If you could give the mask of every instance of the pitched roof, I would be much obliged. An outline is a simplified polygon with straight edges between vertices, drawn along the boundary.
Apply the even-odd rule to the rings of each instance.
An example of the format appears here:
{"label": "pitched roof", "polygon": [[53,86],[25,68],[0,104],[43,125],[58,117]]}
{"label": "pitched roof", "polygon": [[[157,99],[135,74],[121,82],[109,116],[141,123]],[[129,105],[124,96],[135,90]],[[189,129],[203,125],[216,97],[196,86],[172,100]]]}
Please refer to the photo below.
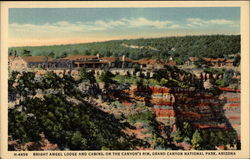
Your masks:
{"label": "pitched roof", "polygon": [[[46,57],[44,56],[23,56],[21,57],[24,61],[29,62],[46,62]],[[53,59],[50,57],[48,57],[48,61],[52,61]]]}
{"label": "pitched roof", "polygon": [[[114,62],[118,60],[119,61],[123,61],[123,57],[101,57],[100,59],[110,62]],[[126,57],[125,56],[124,61],[129,62],[135,62],[135,61]]]}
{"label": "pitched roof", "polygon": [[141,59],[136,61],[140,64],[148,64],[152,65],[157,64],[162,64],[162,62],[156,59]]}
{"label": "pitched roof", "polygon": [[118,60],[118,58],[116,57],[101,57],[101,59],[109,62],[114,62]]}
{"label": "pitched roof", "polygon": [[226,60],[227,59],[222,58],[218,58],[216,59],[211,59],[211,62],[220,62],[218,61],[222,62]]}
{"label": "pitched roof", "polygon": [[229,59],[224,62],[228,63],[233,63],[235,61],[233,59]]}
{"label": "pitched roof", "polygon": [[[129,58],[125,57],[124,60],[124,61],[129,62],[134,62],[134,60],[132,60]],[[122,61],[123,61],[123,57],[119,57],[119,60]]]}
{"label": "pitched roof", "polygon": [[203,60],[208,62],[212,60],[211,58],[202,58]]}
{"label": "pitched roof", "polygon": [[148,64],[148,59],[141,59],[136,61],[139,63],[140,64]]}
{"label": "pitched roof", "polygon": [[84,61],[77,61],[73,63],[80,64],[95,64],[108,63],[108,61],[100,61],[94,62],[90,61],[92,62]]}
{"label": "pitched roof", "polygon": [[208,62],[218,62],[218,61],[222,62],[226,60],[227,59],[221,58],[212,59],[214,58],[204,58],[202,59]]}
{"label": "pitched roof", "polygon": [[74,60],[88,59],[98,59],[98,57],[97,56],[89,55],[72,55],[68,56],[61,59]]}
{"label": "pitched roof", "polygon": [[176,65],[176,61],[172,60],[171,60],[167,62],[166,63],[166,64],[171,65]]}
{"label": "pitched roof", "polygon": [[224,58],[217,58],[219,62],[220,61],[226,61],[226,59]]}
{"label": "pitched roof", "polygon": [[189,60],[193,62],[198,61],[198,58],[196,57],[189,57]]}

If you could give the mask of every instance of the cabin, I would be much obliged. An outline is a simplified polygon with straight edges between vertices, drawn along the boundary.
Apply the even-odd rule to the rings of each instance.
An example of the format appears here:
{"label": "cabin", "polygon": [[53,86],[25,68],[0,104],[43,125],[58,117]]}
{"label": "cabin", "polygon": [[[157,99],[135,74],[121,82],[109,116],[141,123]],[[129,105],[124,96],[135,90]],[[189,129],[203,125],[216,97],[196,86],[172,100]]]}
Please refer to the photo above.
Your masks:
{"label": "cabin", "polygon": [[232,64],[234,64],[234,60],[233,59],[229,59],[225,61],[225,66],[231,67],[235,66]]}
{"label": "cabin", "polygon": [[161,61],[157,59],[141,59],[136,61],[140,66],[141,69],[159,69],[164,68],[164,64],[165,66],[164,62]]}
{"label": "cabin", "polygon": [[194,66],[195,62],[199,60],[197,57],[188,57],[186,61],[184,63],[185,65],[190,66]]}
{"label": "cabin", "polygon": [[208,65],[216,67],[223,67],[221,66],[233,67],[234,60],[232,59],[228,59],[228,60],[224,58],[215,58],[217,59],[209,58],[204,58],[202,59],[208,63]]}
{"label": "cabin", "polygon": [[168,60],[166,63],[166,65],[170,65],[175,66],[177,65],[176,61],[172,60]]}

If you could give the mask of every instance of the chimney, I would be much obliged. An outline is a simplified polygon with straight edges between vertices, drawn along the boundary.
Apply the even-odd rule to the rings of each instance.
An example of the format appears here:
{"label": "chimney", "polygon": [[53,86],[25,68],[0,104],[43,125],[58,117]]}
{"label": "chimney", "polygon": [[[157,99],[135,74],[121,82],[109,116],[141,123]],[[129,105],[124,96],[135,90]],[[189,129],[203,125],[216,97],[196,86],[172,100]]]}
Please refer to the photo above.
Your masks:
{"label": "chimney", "polygon": [[123,55],[122,58],[122,68],[124,68],[125,62],[125,55]]}
{"label": "chimney", "polygon": [[122,56],[122,61],[125,62],[125,55]]}
{"label": "chimney", "polygon": [[97,55],[96,55],[98,59],[100,58],[100,54],[98,52]]}

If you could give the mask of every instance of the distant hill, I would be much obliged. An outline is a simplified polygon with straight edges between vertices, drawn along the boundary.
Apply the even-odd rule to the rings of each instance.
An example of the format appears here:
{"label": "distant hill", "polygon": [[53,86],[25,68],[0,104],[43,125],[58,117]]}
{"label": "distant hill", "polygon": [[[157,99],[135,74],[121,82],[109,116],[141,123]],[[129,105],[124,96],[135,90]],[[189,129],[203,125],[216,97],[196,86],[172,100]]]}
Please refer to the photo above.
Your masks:
{"label": "distant hill", "polygon": [[131,59],[150,58],[168,59],[170,56],[177,60],[185,59],[189,56],[200,57],[209,57],[211,58],[226,57],[229,55],[236,54],[240,52],[240,35],[203,35],[201,36],[195,36],[173,37],[152,38],[142,39],[118,40],[109,41],[103,42],[99,42],[78,44],[60,45],[44,46],[22,47],[15,47],[9,48],[9,54],[13,54],[14,50],[16,50],[19,56],[23,54],[24,50],[29,51],[31,55],[51,55],[56,58],[72,54],[96,55],[98,53],[102,56],[120,56],[125,55]]}

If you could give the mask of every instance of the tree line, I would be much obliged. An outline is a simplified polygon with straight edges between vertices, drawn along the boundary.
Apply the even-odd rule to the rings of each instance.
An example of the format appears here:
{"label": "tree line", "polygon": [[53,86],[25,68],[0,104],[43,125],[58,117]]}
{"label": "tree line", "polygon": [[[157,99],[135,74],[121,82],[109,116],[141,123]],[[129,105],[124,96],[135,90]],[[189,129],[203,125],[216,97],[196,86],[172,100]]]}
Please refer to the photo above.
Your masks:
{"label": "tree line", "polygon": [[[161,59],[168,59],[171,57],[179,63],[181,63],[190,56],[202,58],[202,57],[217,58],[230,58],[230,56],[235,54],[240,53],[240,47],[241,43],[240,39],[240,35],[204,35],[200,36],[195,36],[173,37],[154,38],[140,39],[120,40],[116,40],[103,42],[99,42],[79,44],[60,45],[46,46],[19,47],[9,48],[9,55],[13,55],[16,51],[17,55],[24,56],[28,53],[33,56],[50,56],[56,58],[64,57],[70,55],[78,54],[89,55],[96,55],[98,52],[101,56],[110,57],[119,57],[124,55],[132,59],[150,58]],[[138,48],[128,47],[133,45],[134,46],[138,46]]]}

